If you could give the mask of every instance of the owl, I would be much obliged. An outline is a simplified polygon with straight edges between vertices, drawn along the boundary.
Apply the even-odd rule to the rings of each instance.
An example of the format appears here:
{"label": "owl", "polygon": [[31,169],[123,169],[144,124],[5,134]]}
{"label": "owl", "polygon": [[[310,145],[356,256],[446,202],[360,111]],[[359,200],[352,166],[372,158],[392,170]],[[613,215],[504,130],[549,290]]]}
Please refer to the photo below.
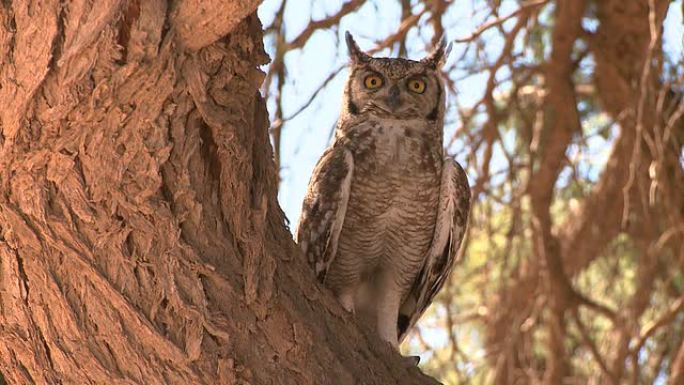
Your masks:
{"label": "owl", "polygon": [[375,58],[361,50],[347,31],[346,42],[350,56],[350,73],[344,91],[343,104],[333,142],[318,161],[309,183],[296,233],[296,240],[321,282],[332,291],[348,312],[369,311],[375,320],[378,335],[396,349],[442,287],[454,264],[465,230],[470,208],[470,190],[465,172],[455,160],[445,155],[443,144],[443,130],[445,110],[445,88],[439,72],[449,51],[443,42],[421,61],[398,58]]}

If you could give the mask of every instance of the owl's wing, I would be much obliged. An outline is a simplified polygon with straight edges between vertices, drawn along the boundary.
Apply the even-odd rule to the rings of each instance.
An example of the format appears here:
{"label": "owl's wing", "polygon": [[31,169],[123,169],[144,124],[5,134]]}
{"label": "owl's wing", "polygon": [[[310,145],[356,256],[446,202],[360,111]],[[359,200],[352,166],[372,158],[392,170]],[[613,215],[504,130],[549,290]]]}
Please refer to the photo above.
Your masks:
{"label": "owl's wing", "polygon": [[302,211],[295,237],[297,242],[315,271],[317,278],[322,281],[336,254],[339,235],[343,225],[350,193],[354,164],[352,153],[342,144],[336,143],[324,153],[313,171],[304,200]]}
{"label": "owl's wing", "polygon": [[470,190],[465,172],[453,158],[447,157],[444,161],[441,179],[439,204],[436,225],[432,243],[425,262],[400,310],[398,325],[399,343],[403,340],[408,332],[412,328],[429,305],[446,280],[456,260],[465,231],[470,207]]}

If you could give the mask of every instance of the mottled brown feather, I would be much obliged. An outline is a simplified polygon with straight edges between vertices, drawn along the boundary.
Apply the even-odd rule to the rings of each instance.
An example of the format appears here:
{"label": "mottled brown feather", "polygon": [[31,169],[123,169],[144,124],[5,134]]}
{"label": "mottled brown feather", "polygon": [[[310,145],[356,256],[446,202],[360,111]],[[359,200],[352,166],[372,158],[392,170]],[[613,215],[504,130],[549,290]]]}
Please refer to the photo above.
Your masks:
{"label": "mottled brown feather", "polygon": [[[407,298],[400,309],[400,321],[398,326],[399,342],[403,340],[433,300],[444,284],[456,262],[467,224],[469,215],[471,194],[466,174],[458,162],[448,157],[445,162],[440,190],[440,200],[439,209],[443,215],[439,215],[436,231],[430,252]],[[441,227],[448,236],[440,238],[438,232]]]}
{"label": "mottled brown feather", "polygon": [[[313,172],[304,201],[296,238],[320,281],[333,291],[345,308],[352,311],[361,306],[378,313],[378,334],[395,346],[418,320],[443,285],[454,263],[467,223],[470,193],[465,172],[452,158],[444,158],[443,131],[445,108],[444,85],[439,73],[447,49],[442,44],[423,61],[388,58],[375,58],[363,53],[349,34],[347,40],[351,59],[351,68],[333,144],[323,155]],[[423,92],[413,92],[408,86],[417,79],[424,84]],[[370,76],[380,80],[380,86],[368,87],[364,81]],[[370,293],[368,301],[357,296],[362,292]]]}

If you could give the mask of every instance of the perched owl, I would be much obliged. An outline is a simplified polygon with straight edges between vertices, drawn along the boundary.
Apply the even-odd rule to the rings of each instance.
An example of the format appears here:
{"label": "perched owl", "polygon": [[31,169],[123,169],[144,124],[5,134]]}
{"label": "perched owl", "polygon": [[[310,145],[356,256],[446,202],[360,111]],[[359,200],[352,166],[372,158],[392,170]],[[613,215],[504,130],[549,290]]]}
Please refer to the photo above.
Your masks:
{"label": "perched owl", "polygon": [[453,265],[464,234],[469,212],[470,191],[464,169],[443,150],[443,129],[445,109],[445,89],[439,71],[448,53],[443,42],[427,57],[419,61],[396,58],[374,58],[360,50],[351,35],[347,32],[346,41],[351,58],[350,73],[345,89],[342,110],[337,126],[334,141],[321,157],[310,180],[296,234],[297,241],[321,281],[332,291],[346,310],[353,312],[361,310],[373,312],[376,318],[378,335],[396,349],[444,284]]}

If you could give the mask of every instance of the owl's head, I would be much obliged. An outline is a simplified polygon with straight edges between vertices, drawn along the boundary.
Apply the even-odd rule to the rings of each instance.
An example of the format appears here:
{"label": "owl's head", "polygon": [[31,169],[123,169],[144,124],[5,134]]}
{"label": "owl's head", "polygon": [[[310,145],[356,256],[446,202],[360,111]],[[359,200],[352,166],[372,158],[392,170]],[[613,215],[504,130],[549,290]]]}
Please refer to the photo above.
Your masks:
{"label": "owl's head", "polygon": [[444,84],[440,76],[440,70],[448,54],[449,50],[443,41],[424,59],[417,61],[400,58],[375,58],[362,51],[355,42],[351,34],[346,32],[346,41],[351,60],[350,73],[346,87],[342,115],[374,115],[382,118],[399,119],[421,119],[438,122],[443,121],[445,102]]}

